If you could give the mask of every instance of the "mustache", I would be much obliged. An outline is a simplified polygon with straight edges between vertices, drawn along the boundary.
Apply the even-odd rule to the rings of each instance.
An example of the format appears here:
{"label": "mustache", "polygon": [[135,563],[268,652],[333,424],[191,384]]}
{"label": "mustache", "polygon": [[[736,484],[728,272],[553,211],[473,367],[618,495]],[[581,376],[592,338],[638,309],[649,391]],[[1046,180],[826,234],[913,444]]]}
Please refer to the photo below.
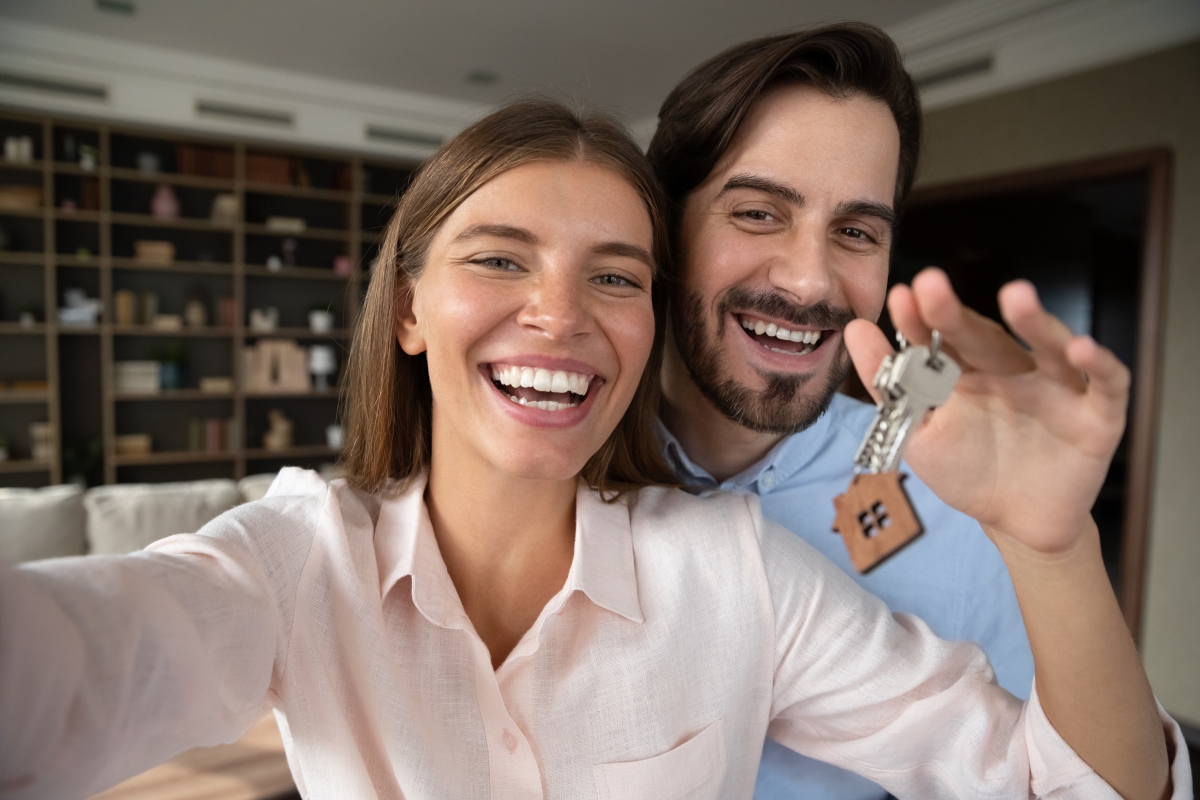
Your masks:
{"label": "mustache", "polygon": [[777,293],[752,291],[742,287],[734,287],[727,292],[718,305],[720,325],[723,327],[727,314],[734,309],[745,312],[756,312],[762,315],[785,320],[799,327],[841,330],[857,317],[851,310],[837,307],[825,300],[808,306],[794,304]]}

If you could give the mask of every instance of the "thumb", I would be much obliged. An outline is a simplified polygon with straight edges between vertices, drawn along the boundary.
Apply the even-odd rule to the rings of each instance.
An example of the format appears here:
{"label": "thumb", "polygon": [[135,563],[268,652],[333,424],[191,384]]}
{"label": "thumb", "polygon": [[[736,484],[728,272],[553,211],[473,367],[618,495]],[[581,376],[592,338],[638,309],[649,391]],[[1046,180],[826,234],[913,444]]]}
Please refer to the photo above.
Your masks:
{"label": "thumb", "polygon": [[861,381],[876,402],[880,401],[876,390],[873,385],[873,380],[884,357],[893,354],[894,350],[880,328],[874,323],[861,319],[857,319],[850,322],[844,330],[844,337],[847,348]]}

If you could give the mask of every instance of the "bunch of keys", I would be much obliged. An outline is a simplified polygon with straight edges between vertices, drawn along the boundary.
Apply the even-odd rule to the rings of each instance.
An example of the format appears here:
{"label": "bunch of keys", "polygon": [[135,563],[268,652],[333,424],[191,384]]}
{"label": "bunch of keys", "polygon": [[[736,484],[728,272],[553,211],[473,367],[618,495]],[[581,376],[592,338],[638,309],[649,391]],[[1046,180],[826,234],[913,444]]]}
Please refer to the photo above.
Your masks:
{"label": "bunch of keys", "polygon": [[941,334],[934,329],[930,346],[910,346],[901,334],[897,333],[900,351],[884,358],[873,380],[880,397],[877,413],[855,457],[855,475],[845,493],[836,497],[834,503],[837,514],[833,530],[841,534],[852,562],[860,574],[865,574],[920,535],[923,528],[901,483],[904,477],[898,471],[905,447],[928,411],[941,405],[948,399],[961,372],[960,368],[949,356],[940,352]]}

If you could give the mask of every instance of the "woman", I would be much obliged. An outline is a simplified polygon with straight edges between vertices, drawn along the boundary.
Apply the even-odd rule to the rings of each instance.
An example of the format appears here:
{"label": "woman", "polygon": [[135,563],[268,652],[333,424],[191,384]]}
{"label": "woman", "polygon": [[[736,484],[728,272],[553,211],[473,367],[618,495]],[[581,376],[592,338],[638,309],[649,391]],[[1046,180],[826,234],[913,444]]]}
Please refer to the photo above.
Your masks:
{"label": "woman", "polygon": [[[754,502],[738,495],[701,499],[659,485],[671,481],[653,437],[663,294],[651,290],[666,262],[662,200],[638,149],[611,124],[543,101],[505,107],[467,129],[424,166],[389,226],[351,355],[350,483],[326,484],[310,472],[284,470],[265,500],[230,511],[193,535],[171,537],[134,556],[43,563],[0,574],[0,791],[16,797],[80,797],[192,746],[233,740],[270,705],[275,709],[301,794],[311,797],[510,797],[705,798],[750,796],[763,735],[863,773],[902,796],[1092,796],[1111,791],[1054,731],[1035,695],[1027,709],[991,683],[991,670],[976,647],[939,641],[918,620],[893,616],[793,536],[763,522]],[[1041,363],[1034,370],[1014,342],[961,313],[935,274],[893,297],[893,316],[912,340],[926,341],[934,319],[970,370],[962,392],[935,414],[917,445],[946,447],[948,471],[929,468],[928,483],[990,526],[1026,592],[1039,678],[1053,688],[1047,711],[1073,732],[1084,721],[1118,733],[1115,759],[1085,734],[1071,738],[1126,796],[1161,797],[1169,782],[1162,723],[1107,588],[1087,513],[1120,432],[1126,375],[1109,353],[1063,335],[1023,286],[1009,289],[1003,304]],[[1082,698],[1061,687],[1080,647],[1122,691]],[[888,347],[875,327],[861,322],[846,334],[861,371],[870,372]],[[1080,601],[1084,632],[1056,638],[1059,601]],[[1003,471],[1015,456],[1053,468],[1032,486]],[[1045,403],[1070,407],[1068,431]],[[1013,491],[1026,498],[1029,514],[1011,514]],[[979,435],[964,447],[964,424]]]}

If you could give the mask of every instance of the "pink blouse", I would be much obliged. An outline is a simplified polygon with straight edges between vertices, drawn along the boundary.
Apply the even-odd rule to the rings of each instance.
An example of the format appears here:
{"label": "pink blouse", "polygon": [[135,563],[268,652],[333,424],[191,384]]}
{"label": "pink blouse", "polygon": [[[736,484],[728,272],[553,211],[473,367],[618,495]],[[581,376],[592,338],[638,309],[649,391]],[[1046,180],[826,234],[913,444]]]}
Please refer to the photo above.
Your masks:
{"label": "pink blouse", "polygon": [[[67,798],[88,795],[193,746],[233,741],[257,720],[267,704],[275,709],[300,793],[311,798],[546,798],[671,799],[750,798],[764,737],[867,776],[900,797],[1115,798],[1116,794],[1058,736],[1033,696],[1026,706],[994,684],[992,671],[977,646],[940,640],[917,618],[891,612],[795,536],[761,518],[755,497],[731,494],[702,499],[655,487],[609,505],[581,486],[573,563],[564,586],[497,671],[466,615],[444,565],[423,502],[423,481],[385,501],[289,468],[264,500],[233,509],[194,534],[172,536],[132,556],[61,559],[0,571],[0,796],[16,798]],[[1186,751],[1179,728],[1163,714],[1165,731],[1175,741],[1175,798],[1191,797]]]}

